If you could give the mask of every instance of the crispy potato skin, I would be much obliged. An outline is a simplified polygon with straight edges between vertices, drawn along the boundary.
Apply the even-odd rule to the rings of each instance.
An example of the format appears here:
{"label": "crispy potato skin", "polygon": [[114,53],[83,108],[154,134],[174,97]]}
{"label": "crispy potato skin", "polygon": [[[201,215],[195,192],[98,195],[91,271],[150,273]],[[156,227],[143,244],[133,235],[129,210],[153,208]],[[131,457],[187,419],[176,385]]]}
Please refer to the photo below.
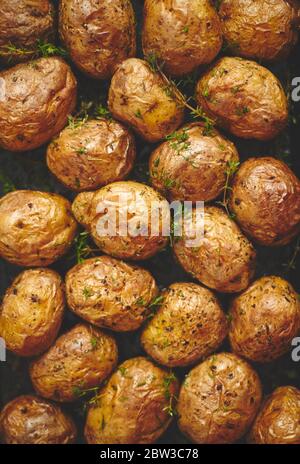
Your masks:
{"label": "crispy potato skin", "polygon": [[0,199],[0,256],[12,263],[22,266],[45,266],[51,264],[62,256],[69,249],[75,236],[77,228],[76,222],[71,213],[71,206],[68,200],[57,194],[36,191],[24,190],[17,190],[6,195]]}
{"label": "crispy potato skin", "polygon": [[215,10],[209,0],[145,0],[144,5],[144,20],[142,36],[143,44],[143,50],[145,56],[153,54],[159,58],[164,64],[164,69],[166,73],[176,76],[187,74],[195,70],[199,65],[203,65],[211,62],[220,51],[222,43],[222,36],[220,20]]}
{"label": "crispy potato skin", "polygon": [[231,353],[221,353],[211,356],[191,370],[181,388],[178,404],[178,411],[179,417],[178,424],[181,431],[195,443],[204,444],[212,444],[233,443],[243,436],[251,424],[258,410],[261,401],[262,393],[261,383],[258,376],[251,366],[240,358]]}
{"label": "crispy potato skin", "polygon": [[300,444],[300,426],[299,422],[300,412],[300,390],[291,386],[284,386],[276,389],[265,401],[252,427],[249,437],[249,442],[256,444]]}
{"label": "crispy potato skin", "polygon": [[207,114],[213,118],[219,126],[239,137],[248,139],[269,140],[273,138],[283,130],[287,123],[288,116],[287,99],[279,80],[267,69],[253,61],[232,57],[223,57],[215,65],[200,78],[196,90],[196,98],[199,105],[203,107]]}
{"label": "crispy potato skin", "polygon": [[235,215],[237,221],[244,232],[250,237],[258,243],[265,246],[278,246],[287,244],[296,236],[300,229],[300,181],[285,163],[271,157],[264,157],[260,158],[250,158],[243,163],[236,174],[233,181],[230,199],[230,209]]}
{"label": "crispy potato skin", "polygon": [[5,340],[7,348],[20,356],[34,356],[40,354],[48,349],[54,341],[60,328],[63,316],[65,303],[63,283],[59,275],[55,272],[49,269],[44,268],[25,270],[16,278],[11,286],[6,292],[0,310],[0,336]]}
{"label": "crispy potato skin", "polygon": [[128,331],[138,329],[149,313],[148,307],[159,292],[154,279],[149,272],[139,267],[131,265],[107,256],[103,256],[95,258],[88,259],[72,268],[66,275],[66,291],[68,307],[80,317],[95,325],[117,331]]}
{"label": "crispy potato skin", "polygon": [[37,393],[43,397],[61,402],[68,402],[76,400],[80,392],[100,385],[110,374],[116,365],[118,355],[117,346],[114,338],[95,328],[84,324],[78,324],[65,334],[58,338],[54,345],[46,353],[36,360],[31,363],[30,370],[30,374],[33,386]]}
{"label": "crispy potato skin", "polygon": [[161,306],[142,333],[141,342],[144,349],[154,360],[163,365],[171,367],[187,366],[210,354],[220,346],[227,334],[228,327],[225,315],[217,299],[211,291],[199,285],[191,283],[174,283],[162,294],[163,298]]}
{"label": "crispy potato skin", "polygon": [[[256,256],[256,252],[252,245],[242,233],[233,220],[231,220],[225,212],[219,208],[211,206],[206,206],[204,210],[204,224],[201,218],[201,225],[204,225],[204,234],[198,247],[187,246],[189,238],[185,233],[175,241],[173,248],[177,259],[184,269],[195,278],[205,285],[220,292],[228,293],[237,292],[247,288],[254,274]],[[196,218],[194,213],[192,225]]]}
{"label": "crispy potato skin", "polygon": [[108,104],[111,112],[115,118],[129,125],[140,135],[146,140],[150,142],[158,142],[178,128],[183,121],[184,111],[178,104],[173,97],[168,96],[165,89],[166,85],[161,76],[157,73],[153,71],[146,61],[140,59],[130,58],[119,65],[112,79],[109,91],[109,97]]}
{"label": "crispy potato skin", "polygon": [[230,312],[231,318],[229,337],[232,349],[235,353],[253,361],[260,362],[266,362],[274,360],[286,352],[290,349],[292,339],[297,335],[300,329],[300,303],[297,294],[289,283],[280,277],[272,276],[267,277],[263,277],[254,282],[250,287],[233,301]]}
{"label": "crispy potato skin", "polygon": [[61,38],[68,50],[72,60],[78,68],[92,78],[101,79],[110,79],[116,66],[124,60],[135,55],[136,47],[135,17],[132,5],[130,0],[89,0],[63,0],[60,1],[59,20],[59,30]]}
{"label": "crispy potato skin", "polygon": [[100,120],[90,120],[74,128],[70,127],[66,127],[54,141],[48,146],[47,153],[47,165],[54,175],[67,187],[75,191],[93,190],[112,182],[124,179],[132,169],[135,158],[136,151],[134,138],[127,128],[115,121],[111,120],[102,119]]}
{"label": "crispy potato skin", "polygon": [[239,156],[235,146],[228,140],[215,131],[211,135],[207,134],[203,125],[195,123],[188,125],[177,131],[185,141],[179,142],[172,140],[165,141],[152,153],[149,163],[149,168],[152,186],[164,194],[171,200],[209,201],[214,199],[222,193],[226,180],[226,171],[229,162],[239,162]]}
{"label": "crispy potato skin", "polygon": [[74,444],[77,433],[75,424],[68,416],[63,413],[59,406],[32,395],[24,395],[16,398],[5,406],[0,416],[0,436],[5,444]]}
{"label": "crispy potato skin", "polygon": [[145,358],[137,357],[124,362],[112,376],[100,392],[93,406],[89,409],[86,421],[85,432],[86,441],[90,444],[150,444],[155,442],[167,428],[172,420],[165,409],[170,405],[167,396],[176,397],[178,390],[178,383],[175,377],[170,381],[170,373],[156,366]]}

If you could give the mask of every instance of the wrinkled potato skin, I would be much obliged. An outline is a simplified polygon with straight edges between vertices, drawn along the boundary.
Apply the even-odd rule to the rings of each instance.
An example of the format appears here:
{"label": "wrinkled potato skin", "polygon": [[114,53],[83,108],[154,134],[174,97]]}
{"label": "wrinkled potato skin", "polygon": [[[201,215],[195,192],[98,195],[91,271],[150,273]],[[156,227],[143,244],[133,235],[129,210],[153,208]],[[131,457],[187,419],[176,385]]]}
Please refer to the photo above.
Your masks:
{"label": "wrinkled potato skin", "polygon": [[172,380],[167,390],[163,382],[170,374],[166,371],[156,366],[143,357],[137,357],[124,362],[112,376],[99,393],[98,400],[88,411],[85,429],[85,436],[88,444],[150,444],[155,442],[167,428],[172,419],[164,409],[169,406],[169,401],[166,397],[166,391],[173,397],[177,397],[178,387],[177,379]]}
{"label": "wrinkled potato skin", "polygon": [[235,176],[233,181],[230,199],[230,208],[243,231],[250,237],[258,243],[265,246],[279,246],[287,244],[296,236],[300,229],[300,181],[285,163],[270,157],[264,157],[262,158],[251,158],[245,161],[240,167]]}
{"label": "wrinkled potato skin", "polygon": [[261,384],[257,374],[248,363],[231,353],[220,353],[209,357],[202,363],[191,370],[181,388],[177,409],[179,417],[178,424],[181,431],[195,443],[204,444],[220,444],[233,443],[243,436],[251,424],[258,410],[261,401],[262,393]]}
{"label": "wrinkled potato skin", "polygon": [[116,342],[112,337],[93,327],[83,324],[78,324],[68,332],[60,337],[50,349],[50,350],[33,362],[30,367],[30,375],[33,386],[37,393],[43,397],[61,402],[68,402],[76,400],[78,397],[76,389],[80,391],[99,386],[110,374],[116,365],[118,354]]}
{"label": "wrinkled potato skin", "polygon": [[139,267],[130,265],[126,263],[107,256],[103,256],[95,258],[88,259],[72,268],[66,275],[66,291],[68,307],[80,317],[95,325],[117,331],[128,331],[138,329],[149,313],[148,307],[159,292],[154,279],[149,272]]}
{"label": "wrinkled potato skin", "polygon": [[111,78],[116,66],[124,60],[135,55],[136,51],[136,42],[135,19],[133,8],[130,0],[86,0],[61,0],[59,14],[59,28],[60,36],[70,54],[72,60],[80,70],[90,77],[97,79],[107,79]]}
{"label": "wrinkled potato skin", "polygon": [[12,151],[21,152],[37,148],[44,144],[63,129],[67,122],[68,115],[75,109],[77,82],[69,66],[61,59],[57,57],[49,58],[41,58],[32,62],[21,64],[0,73],[0,147]]}
{"label": "wrinkled potato skin", "polygon": [[159,58],[164,64],[164,71],[174,76],[180,76],[194,71],[197,67],[211,62],[220,51],[222,43],[222,36],[220,20],[215,10],[209,0],[145,0],[144,4],[143,45],[144,56],[153,54]]}
{"label": "wrinkled potato skin", "polygon": [[48,146],[47,153],[47,163],[48,167],[57,178],[67,187],[75,191],[93,190],[112,182],[124,179],[132,169],[136,154],[134,138],[130,132],[123,126],[119,123],[112,120],[100,119],[102,120],[90,120],[74,128],[70,127],[66,127],[54,141]]}
{"label": "wrinkled potato skin", "polygon": [[109,91],[109,98],[108,102],[109,108],[114,117],[132,127],[141,137],[150,142],[156,142],[161,140],[178,128],[183,121],[184,115],[184,110],[180,107],[173,97],[168,96],[165,89],[166,85],[161,76],[153,71],[146,61],[140,59],[132,58],[123,62],[117,69],[112,79]]}
{"label": "wrinkled potato skin", "polygon": [[6,348],[20,356],[34,356],[40,354],[48,349],[54,341],[60,328],[63,316],[65,301],[64,296],[63,283],[59,275],[50,269],[42,268],[23,271],[16,279],[11,286],[6,292],[0,310],[0,336],[6,341]]}
{"label": "wrinkled potato skin", "polygon": [[170,367],[187,366],[209,355],[219,347],[226,336],[228,328],[226,317],[213,293],[208,289],[192,283],[174,283],[163,294],[162,304],[143,332],[141,342],[144,349],[154,360],[163,365]]}
{"label": "wrinkled potato skin", "polygon": [[71,206],[68,200],[57,194],[36,191],[24,190],[17,190],[6,195],[0,199],[0,256],[12,263],[21,266],[46,266],[52,263],[61,257],[68,250],[71,245],[76,233],[77,225],[71,213]]}
{"label": "wrinkled potato skin", "polygon": [[59,406],[34,396],[28,395],[24,395],[16,398],[5,406],[0,416],[0,436],[5,444],[74,444],[77,435],[76,426],[70,418],[62,412]]}
{"label": "wrinkled potato skin", "polygon": [[[239,162],[239,156],[235,146],[228,140],[215,131],[211,135],[205,134],[205,128],[200,124],[195,123],[186,126],[177,133],[187,135],[187,140],[174,147],[174,141],[170,140],[163,143],[152,153],[149,163],[149,168],[152,186],[166,196],[171,200],[208,201],[212,200],[219,196],[223,191],[226,180],[226,172],[229,162]],[[189,146],[184,147],[185,144]]]}
{"label": "wrinkled potato skin", "polygon": [[265,401],[252,427],[249,438],[249,443],[260,444],[300,444],[300,425],[299,421],[300,413],[300,392],[297,388],[290,386],[284,386],[276,389]]}
{"label": "wrinkled potato skin", "polygon": [[253,61],[232,57],[223,57],[215,65],[200,78],[196,90],[196,98],[199,105],[203,107],[204,111],[216,121],[217,125],[227,130],[236,136],[247,139],[270,140],[280,133],[286,127],[288,115],[287,99],[279,80],[267,69]]}
{"label": "wrinkled potato skin", "polygon": [[184,269],[195,278],[205,285],[220,292],[228,293],[235,292],[239,292],[247,288],[254,274],[256,257],[256,253],[252,245],[242,233],[233,220],[231,220],[225,212],[219,208],[206,206],[204,210],[204,236],[201,240],[200,245],[196,247],[187,246],[188,238],[185,234],[176,240],[173,246],[176,258]]}
{"label": "wrinkled potato skin", "polygon": [[277,358],[282,355],[290,349],[292,339],[297,336],[300,329],[300,303],[297,294],[289,283],[280,277],[272,276],[267,277],[263,277],[254,282],[250,287],[233,301],[230,312],[231,318],[229,337],[232,349],[235,353],[253,361],[260,362],[268,362]]}

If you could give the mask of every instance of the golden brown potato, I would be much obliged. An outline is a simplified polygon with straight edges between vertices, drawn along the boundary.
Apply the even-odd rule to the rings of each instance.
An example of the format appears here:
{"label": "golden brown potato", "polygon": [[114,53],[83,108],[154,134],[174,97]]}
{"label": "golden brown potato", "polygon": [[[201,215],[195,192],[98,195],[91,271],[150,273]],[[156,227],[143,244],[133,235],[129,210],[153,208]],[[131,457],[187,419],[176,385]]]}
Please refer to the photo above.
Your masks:
{"label": "golden brown potato", "polygon": [[192,370],[186,377],[181,389],[178,403],[179,427],[184,434],[195,443],[204,444],[212,444],[233,443],[243,436],[251,424],[258,410],[262,396],[261,383],[256,373],[248,363],[231,353],[221,353],[211,356]]}
{"label": "golden brown potato", "polygon": [[65,303],[63,283],[59,275],[55,272],[49,269],[43,268],[23,271],[14,281],[5,294],[0,311],[0,336],[5,340],[7,348],[20,356],[34,356],[39,354],[48,349],[54,341],[60,328],[63,316]]}
{"label": "golden brown potato", "polygon": [[47,150],[47,163],[49,168],[56,177],[67,187],[76,191],[92,190],[100,187],[112,182],[124,179],[132,168],[135,158],[135,142],[133,137],[127,129],[119,123],[112,120],[101,119],[87,121],[74,127],[69,126],[64,129],[56,139],[52,141]]}
{"label": "golden brown potato", "polygon": [[17,397],[6,405],[0,416],[0,436],[5,444],[71,444],[75,442],[77,433],[75,425],[71,419],[63,413],[59,406],[34,396],[27,395]]}
{"label": "golden brown potato", "polygon": [[273,246],[284,245],[291,241],[297,234],[300,229],[300,181],[285,163],[271,157],[264,157],[262,158],[251,158],[244,162],[236,174],[233,181],[230,200],[230,207],[243,231],[250,237],[260,244],[267,246]]}
{"label": "golden brown potato", "polygon": [[135,55],[136,47],[135,17],[132,5],[130,0],[89,0],[82,1],[74,0],[61,0],[59,14],[59,29],[61,38],[68,50],[73,61],[79,69],[91,77],[98,79],[109,79],[112,75],[116,66],[124,60]]}
{"label": "golden brown potato", "polygon": [[298,333],[300,329],[300,303],[297,294],[289,283],[285,280],[279,277],[273,276],[267,276],[257,280],[245,291],[234,300],[231,307],[230,315],[231,320],[229,334],[230,343],[234,352],[253,361],[261,362],[265,362],[273,360],[285,353],[290,349],[292,340]]}
{"label": "golden brown potato", "polygon": [[209,0],[178,0],[171,2],[168,0],[145,0],[144,5],[144,20],[142,37],[143,41],[143,50],[145,55],[154,55],[163,62],[164,70],[171,75],[178,76],[192,72],[200,65],[210,63],[220,51],[222,43],[222,36],[220,20],[214,8]]}
{"label": "golden brown potato", "polygon": [[202,76],[197,85],[196,92],[196,99],[205,112],[214,119],[219,126],[239,137],[249,139],[268,140],[273,138],[285,128],[288,117],[287,99],[279,80],[267,69],[253,61],[232,57],[223,57],[208,71]]}
{"label": "golden brown potato", "polygon": [[300,424],[299,420],[300,414],[300,390],[291,386],[284,386],[276,389],[265,401],[252,427],[249,438],[249,443],[260,444],[300,444]]}
{"label": "golden brown potato", "polygon": [[58,338],[54,345],[44,354],[39,358],[31,363],[30,370],[30,374],[33,386],[38,394],[46,398],[62,402],[67,402],[76,400],[85,391],[91,388],[98,387],[110,374],[116,365],[118,355],[116,341],[110,336],[98,329],[84,324],[78,324],[65,334]]}
{"label": "golden brown potato", "polygon": [[143,332],[141,342],[144,349],[158,363],[171,367],[184,366],[189,365],[212,353],[220,346],[227,334],[228,327],[226,317],[217,299],[211,291],[199,285],[191,283],[174,283],[162,295],[162,304]]}
{"label": "golden brown potato", "polygon": [[35,61],[18,65],[0,73],[0,147],[12,151],[22,151],[31,150],[40,146],[47,142],[66,126],[68,115],[73,112],[76,102],[76,91],[77,85],[76,80],[69,66],[61,59],[57,57],[41,58]]}
{"label": "golden brown potato", "polygon": [[220,195],[224,188],[226,181],[226,171],[231,163],[238,163],[239,156],[234,145],[228,140],[215,131],[211,134],[206,133],[206,129],[200,124],[194,123],[186,126],[174,133],[167,141],[163,143],[152,153],[149,164],[149,168],[152,185],[172,200],[209,201],[214,199]]}
{"label": "golden brown potato", "polygon": [[120,365],[118,369],[111,377],[106,385],[102,388],[88,412],[85,429],[85,436],[88,444],[150,444],[155,442],[167,428],[171,421],[171,415],[175,406],[176,397],[178,389],[178,383],[174,374],[157,367],[145,358],[137,357],[126,361]]}
{"label": "golden brown potato", "polygon": [[184,114],[184,110],[166,89],[166,84],[161,76],[153,70],[147,62],[140,59],[131,58],[123,62],[117,69],[112,79],[109,91],[109,97],[108,104],[111,112],[115,118],[129,125],[146,140],[150,142],[156,142],[161,140],[178,128],[183,121]]}
{"label": "golden brown potato", "polygon": [[36,191],[24,190],[17,190],[6,195],[0,199],[0,256],[12,263],[22,266],[45,266],[51,264],[62,256],[68,250],[71,245],[77,230],[77,225],[71,213],[71,206],[68,200],[57,194]]}

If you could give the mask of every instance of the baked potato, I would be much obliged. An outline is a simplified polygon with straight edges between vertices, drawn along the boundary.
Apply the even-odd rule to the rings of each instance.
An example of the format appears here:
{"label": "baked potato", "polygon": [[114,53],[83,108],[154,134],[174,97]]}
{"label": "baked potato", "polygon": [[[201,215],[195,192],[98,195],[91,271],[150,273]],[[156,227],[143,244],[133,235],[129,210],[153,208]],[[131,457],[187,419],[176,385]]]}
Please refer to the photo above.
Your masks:
{"label": "baked potato", "polygon": [[297,336],[300,329],[300,302],[297,294],[289,283],[285,280],[279,277],[273,276],[267,276],[257,280],[245,291],[236,298],[231,305],[229,337],[232,349],[235,353],[253,361],[260,362],[265,362],[274,360],[289,350],[291,346],[292,339]]}
{"label": "baked potato", "polygon": [[51,346],[55,339],[60,328],[63,316],[65,303],[63,283],[59,275],[51,269],[43,268],[26,270],[20,274],[5,293],[0,310],[0,336],[6,341],[6,348],[20,356],[34,356],[40,354]]}
{"label": "baked potato", "polygon": [[242,437],[247,431],[255,417],[261,402],[262,392],[261,384],[258,376],[251,366],[240,358],[231,353],[219,353],[208,358],[189,372],[181,388],[178,403],[178,424],[181,431],[195,443],[204,444],[216,444],[233,443]]}
{"label": "baked potato", "polygon": [[247,160],[241,165],[234,178],[231,192],[229,206],[241,228],[246,234],[258,243],[265,246],[278,246],[287,244],[297,235],[300,230],[300,181],[285,163],[271,157],[264,157],[260,158],[251,158]]}
{"label": "baked potato", "polygon": [[72,60],[79,69],[92,78],[101,79],[110,79],[116,66],[124,60],[135,55],[136,49],[136,42],[135,19],[133,8],[130,0],[89,0],[83,2],[76,0],[61,0],[59,11],[59,28],[60,36],[68,51]]}
{"label": "baked potato", "polygon": [[85,428],[85,436],[88,444],[150,444],[155,442],[167,428],[171,421],[171,415],[175,406],[176,397],[178,389],[178,383],[173,373],[164,370],[156,366],[145,358],[137,357],[126,361],[120,365],[118,369],[111,377],[108,382],[101,390],[88,411]]}
{"label": "baked potato", "polygon": [[119,65],[111,81],[108,104],[110,110],[115,118],[131,126],[141,137],[150,142],[156,142],[161,140],[178,128],[183,121],[184,114],[184,110],[170,93],[167,88],[166,83],[160,75],[152,69],[148,63],[140,59],[130,58]]}
{"label": "baked potato", "polygon": [[196,100],[208,116],[214,119],[217,125],[227,130],[236,136],[247,139],[270,140],[280,133],[286,126],[288,118],[288,108],[286,95],[278,79],[269,70],[253,61],[235,57],[223,57],[199,79],[196,90]]}
{"label": "baked potato", "polygon": [[77,224],[71,213],[71,206],[68,200],[59,195],[51,193],[26,190],[17,190],[9,193],[0,199],[0,256],[12,263],[22,266],[46,266],[52,263],[61,257],[69,249],[75,236],[77,228]]}
{"label": "baked potato", "polygon": [[58,405],[49,402],[32,395],[24,395],[16,398],[7,404],[0,415],[0,437],[5,444],[74,444],[77,433],[75,425],[71,418],[64,414]]}
{"label": "baked potato", "polygon": [[118,355],[117,346],[114,338],[98,329],[94,327],[83,324],[78,324],[65,334],[59,337],[53,346],[47,352],[37,359],[32,362],[30,368],[30,375],[33,386],[37,393],[42,397],[55,400],[61,402],[69,402],[77,399],[88,390],[99,386],[110,374],[116,365]]}

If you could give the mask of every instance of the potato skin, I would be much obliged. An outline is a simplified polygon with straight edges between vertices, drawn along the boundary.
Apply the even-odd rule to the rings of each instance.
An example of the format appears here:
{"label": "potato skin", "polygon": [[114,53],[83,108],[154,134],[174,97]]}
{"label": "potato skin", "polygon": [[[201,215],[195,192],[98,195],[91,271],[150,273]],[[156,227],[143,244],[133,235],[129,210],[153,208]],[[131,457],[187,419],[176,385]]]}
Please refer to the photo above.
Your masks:
{"label": "potato skin", "polygon": [[198,82],[196,90],[196,98],[199,105],[203,107],[204,111],[215,120],[218,125],[239,137],[248,139],[269,140],[273,138],[283,130],[287,123],[288,115],[287,99],[279,80],[267,69],[253,61],[232,57],[223,57],[208,71],[202,76]]}
{"label": "potato skin", "polygon": [[174,375],[156,366],[145,358],[137,357],[126,361],[120,365],[118,369],[111,377],[108,382],[101,390],[95,402],[88,411],[85,428],[85,438],[89,444],[150,444],[155,442],[167,428],[171,421],[167,411],[171,398],[173,403],[178,391],[178,383]]}
{"label": "potato skin", "polygon": [[165,72],[175,76],[180,76],[194,71],[197,67],[211,62],[220,51],[222,43],[222,36],[220,20],[215,10],[209,0],[177,0],[173,1],[167,0],[145,0],[144,5],[144,21],[142,35],[144,56],[153,54],[159,58],[163,63]]}
{"label": "potato skin", "polygon": [[59,275],[55,272],[49,269],[43,268],[27,270],[21,273],[14,281],[5,294],[0,311],[0,336],[6,341],[6,348],[20,356],[34,356],[40,354],[48,349],[54,341],[60,328],[63,316],[65,303],[63,283]]}
{"label": "potato skin", "polygon": [[178,128],[183,121],[184,111],[175,100],[172,96],[167,95],[166,88],[166,84],[158,73],[154,72],[146,61],[140,59],[130,58],[119,65],[112,79],[109,91],[109,98],[108,102],[109,108],[115,118],[131,126],[141,137],[150,142],[156,142],[161,140]]}
{"label": "potato skin", "polygon": [[136,151],[134,138],[127,128],[115,121],[104,119],[98,120],[90,120],[73,128],[69,126],[64,129],[54,141],[48,146],[47,153],[47,163],[48,167],[57,178],[67,187],[75,191],[93,190],[112,182],[124,179],[132,169],[135,158]]}
{"label": "potato skin", "polygon": [[257,280],[244,292],[233,301],[230,312],[231,320],[229,332],[230,343],[233,351],[239,355],[256,362],[266,362],[271,361],[279,357],[290,349],[292,340],[298,333],[300,329],[300,303],[297,294],[289,283],[285,280],[279,277],[273,276],[267,276]]}
{"label": "potato skin", "polygon": [[46,266],[52,263],[61,257],[68,250],[71,245],[76,233],[77,225],[71,213],[71,206],[68,200],[61,196],[56,194],[36,191],[24,190],[17,190],[6,195],[0,199],[0,256],[12,263],[22,266]]}
{"label": "potato skin", "polygon": [[57,57],[41,58],[32,62],[19,64],[0,73],[0,147],[12,151],[21,152],[37,148],[44,144],[64,128],[67,122],[68,115],[72,113],[75,107],[77,83],[70,67],[61,59]]}
{"label": "potato skin", "polygon": [[204,444],[216,444],[233,443],[243,436],[251,424],[258,410],[261,401],[262,393],[261,383],[258,376],[251,366],[240,358],[231,353],[221,353],[211,356],[191,370],[181,388],[178,404],[178,411],[179,417],[178,424],[181,431],[195,443]]}
{"label": "potato skin", "polygon": [[261,158],[251,158],[247,160],[241,165],[234,178],[232,185],[230,200],[230,209],[235,215],[237,221],[244,232],[250,237],[258,243],[265,246],[278,246],[287,244],[297,235],[300,229],[300,181],[285,163],[271,157],[263,157]]}
{"label": "potato skin", "polygon": [[117,346],[114,338],[98,329],[94,327],[83,324],[78,324],[67,333],[59,337],[53,346],[44,354],[39,358],[31,363],[30,370],[30,375],[33,386],[37,394],[45,398],[61,402],[68,402],[76,400],[81,392],[87,389],[99,386],[110,374],[116,365],[118,355]]}
{"label": "potato skin", "polygon": [[63,413],[59,406],[32,395],[24,395],[16,398],[7,404],[0,415],[0,434],[5,444],[74,444],[77,433],[75,424],[70,417]]}
{"label": "potato skin", "polygon": [[154,360],[163,365],[171,367],[187,366],[210,354],[220,346],[227,334],[228,329],[226,317],[217,299],[211,291],[199,285],[191,283],[173,283],[162,295],[163,299],[159,309],[143,331],[141,338],[141,342],[144,349]]}

